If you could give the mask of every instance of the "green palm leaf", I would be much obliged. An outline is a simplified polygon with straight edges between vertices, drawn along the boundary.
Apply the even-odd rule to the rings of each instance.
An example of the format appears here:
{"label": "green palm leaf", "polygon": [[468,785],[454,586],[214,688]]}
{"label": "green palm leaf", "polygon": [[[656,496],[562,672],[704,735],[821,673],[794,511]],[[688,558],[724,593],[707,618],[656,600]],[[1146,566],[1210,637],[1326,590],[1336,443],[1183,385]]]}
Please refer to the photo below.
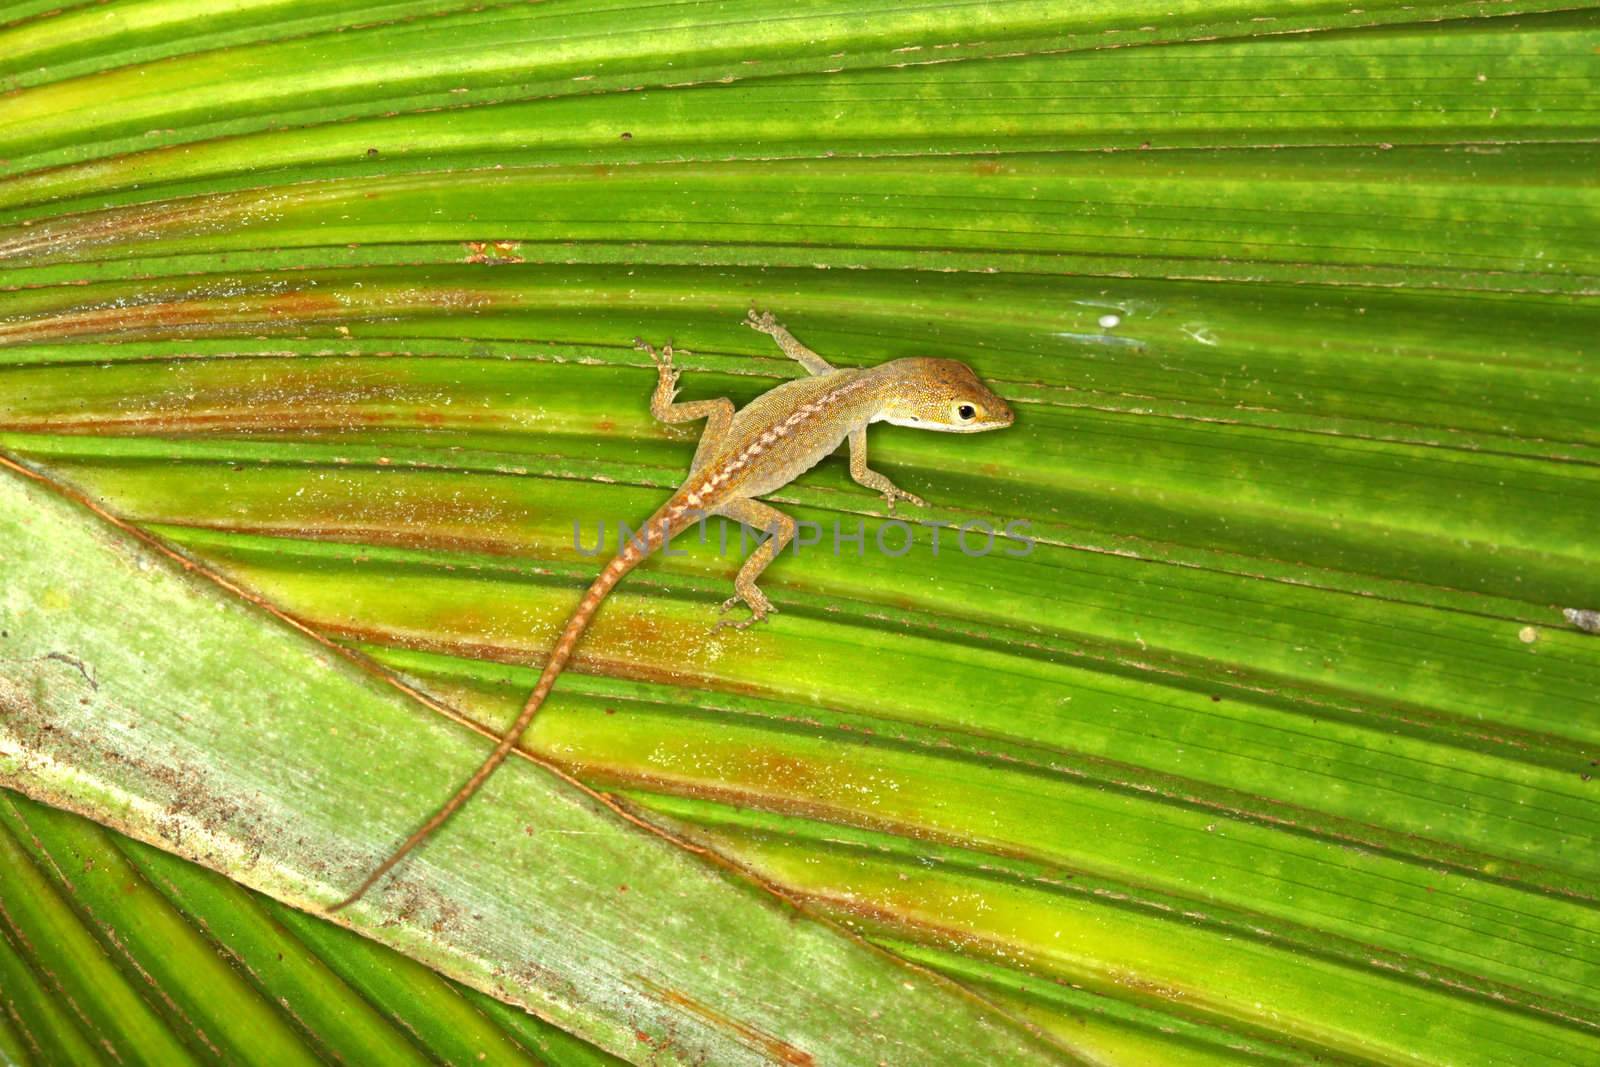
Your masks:
{"label": "green palm leaf", "polygon": [[[1600,643],[1562,613],[1600,607],[1596,256],[1596,12],[1540,6],[881,4],[468,5],[124,2],[10,6],[1,20],[0,447],[27,469],[0,471],[0,780],[37,800],[0,796],[0,1055],[21,1062],[148,1060],[741,1061],[1550,1063],[1600,1055],[1600,930],[1594,896]],[[969,439],[874,428],[873,461],[934,505],[893,522],[832,463],[774,496],[823,541],[768,572],[780,616],[752,632],[709,632],[735,563],[719,525],[638,571],[615,595],[528,737],[528,754],[348,920],[385,949],[315,916],[441,800],[511,717],[596,563],[574,538],[644,518],[682,478],[694,441],[647,416],[654,373],[634,337],[676,344],[687,396],[749,399],[798,370],[739,320],[762,306],[840,366],[924,353],[965,359],[1019,410],[1015,428]],[[72,501],[78,496],[261,601],[252,606]]]}

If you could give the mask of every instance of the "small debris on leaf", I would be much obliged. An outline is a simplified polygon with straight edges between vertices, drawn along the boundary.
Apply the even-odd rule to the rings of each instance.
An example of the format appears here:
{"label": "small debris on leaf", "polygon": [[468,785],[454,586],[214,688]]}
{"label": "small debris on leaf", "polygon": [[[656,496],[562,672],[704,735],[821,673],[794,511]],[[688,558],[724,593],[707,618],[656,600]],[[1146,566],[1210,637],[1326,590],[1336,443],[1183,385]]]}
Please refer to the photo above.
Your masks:
{"label": "small debris on leaf", "polygon": [[1600,611],[1568,608],[1563,610],[1563,614],[1566,619],[1579,629],[1589,634],[1600,634]]}

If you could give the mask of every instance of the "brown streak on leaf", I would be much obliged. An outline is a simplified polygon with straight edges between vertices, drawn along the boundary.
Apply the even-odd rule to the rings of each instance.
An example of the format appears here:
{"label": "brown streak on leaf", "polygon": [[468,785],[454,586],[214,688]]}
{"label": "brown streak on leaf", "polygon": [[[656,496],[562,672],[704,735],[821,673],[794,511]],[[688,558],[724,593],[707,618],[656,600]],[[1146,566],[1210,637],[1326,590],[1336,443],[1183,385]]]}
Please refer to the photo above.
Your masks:
{"label": "brown streak on leaf", "polygon": [[261,323],[277,326],[286,322],[319,321],[348,316],[351,310],[331,296],[301,292],[292,292],[251,300],[176,300],[134,305],[95,308],[0,324],[0,343],[25,343],[80,336],[185,327]]}
{"label": "brown streak on leaf", "polygon": [[129,235],[149,236],[152,231],[164,229],[188,222],[194,223],[235,213],[238,209],[225,201],[220,204],[228,211],[202,210],[218,203],[190,200],[175,206],[160,204],[100,212],[76,218],[68,216],[56,224],[30,228],[0,239],[0,260],[27,257],[47,249],[56,252],[110,243]]}
{"label": "brown streak on leaf", "polygon": [[732,1018],[680,992],[666,988],[637,974],[635,979],[659,1000],[684,1009],[715,1027],[729,1033],[758,1048],[776,1062],[799,1067],[814,1067],[816,1061],[812,1055],[774,1036]]}

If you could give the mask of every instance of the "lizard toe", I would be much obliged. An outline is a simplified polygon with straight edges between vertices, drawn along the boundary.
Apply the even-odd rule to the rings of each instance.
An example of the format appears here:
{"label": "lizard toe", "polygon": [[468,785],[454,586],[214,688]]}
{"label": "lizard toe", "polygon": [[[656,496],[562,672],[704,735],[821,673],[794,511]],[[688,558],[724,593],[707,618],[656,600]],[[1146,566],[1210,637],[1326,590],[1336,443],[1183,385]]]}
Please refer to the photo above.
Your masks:
{"label": "lizard toe", "polygon": [[902,500],[919,507],[927,507],[926,501],[914,494],[895,487],[885,490],[884,494],[887,504],[888,510],[892,513],[897,502]]}
{"label": "lizard toe", "polygon": [[742,620],[727,618],[719,620],[712,628],[713,633],[726,629],[739,630],[744,630],[757,621],[755,615]]}
{"label": "lizard toe", "polygon": [[728,628],[743,630],[754,624],[764,621],[769,614],[776,613],[779,609],[768,600],[758,591],[754,597],[748,598],[741,593],[727,599],[720,607],[719,614],[725,614],[738,604],[743,603],[748,606],[751,612],[750,616],[742,620],[722,619],[713,627],[713,631]]}
{"label": "lizard toe", "polygon": [[766,620],[768,615],[778,609],[770,607],[766,610],[757,612],[753,611],[751,615],[743,619],[722,619],[713,627],[714,631],[726,628],[742,631]]}

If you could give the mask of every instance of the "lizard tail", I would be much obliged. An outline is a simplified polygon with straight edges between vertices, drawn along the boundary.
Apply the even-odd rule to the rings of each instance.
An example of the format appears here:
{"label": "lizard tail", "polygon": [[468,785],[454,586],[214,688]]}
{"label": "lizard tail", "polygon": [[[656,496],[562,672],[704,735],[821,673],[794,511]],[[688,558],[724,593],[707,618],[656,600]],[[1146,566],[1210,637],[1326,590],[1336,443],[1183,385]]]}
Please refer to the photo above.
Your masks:
{"label": "lizard tail", "polygon": [[354,892],[328,910],[335,913],[358,900],[377,882],[469,800],[512,751],[550,693],[603,600],[625,575],[651,554],[656,545],[650,533],[665,530],[660,536],[663,541],[681,531],[683,527],[678,520],[683,508],[673,509],[671,501],[647,521],[644,540],[626,539],[620,551],[598,575],[567,622],[533,690],[512,726],[502,736],[492,752],[462,787],[431,816],[384,861],[374,869]]}

